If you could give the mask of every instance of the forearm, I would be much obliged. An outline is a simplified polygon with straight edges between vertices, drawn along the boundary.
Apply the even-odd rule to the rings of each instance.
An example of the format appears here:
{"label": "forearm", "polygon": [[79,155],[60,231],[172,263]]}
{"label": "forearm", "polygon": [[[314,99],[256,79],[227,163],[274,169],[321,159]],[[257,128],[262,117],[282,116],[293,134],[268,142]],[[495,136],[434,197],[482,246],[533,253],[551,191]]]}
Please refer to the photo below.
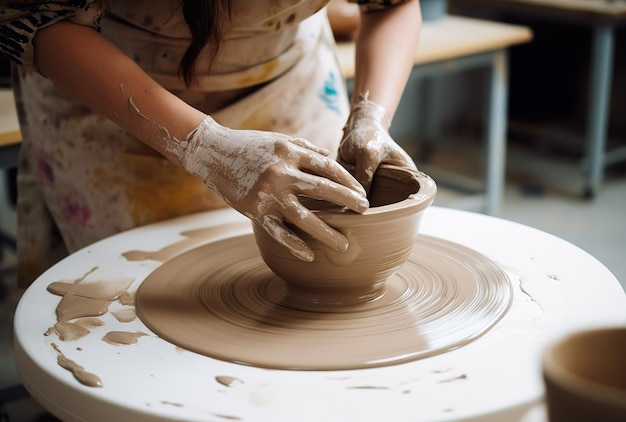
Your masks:
{"label": "forearm", "polygon": [[61,22],[39,31],[34,40],[35,63],[43,74],[57,84],[61,89],[97,112],[108,118],[176,163],[176,155],[170,153],[174,143],[185,138],[188,133],[196,127],[203,118],[204,114],[190,106],[162,87],[146,74],[139,66],[96,31],[91,28],[67,22]]}
{"label": "forearm", "polygon": [[369,92],[369,100],[386,108],[390,119],[394,115],[412,68],[421,26],[421,13],[418,1],[411,1],[379,11],[362,14],[360,30],[356,40],[356,69],[352,107],[360,100],[359,94]]}

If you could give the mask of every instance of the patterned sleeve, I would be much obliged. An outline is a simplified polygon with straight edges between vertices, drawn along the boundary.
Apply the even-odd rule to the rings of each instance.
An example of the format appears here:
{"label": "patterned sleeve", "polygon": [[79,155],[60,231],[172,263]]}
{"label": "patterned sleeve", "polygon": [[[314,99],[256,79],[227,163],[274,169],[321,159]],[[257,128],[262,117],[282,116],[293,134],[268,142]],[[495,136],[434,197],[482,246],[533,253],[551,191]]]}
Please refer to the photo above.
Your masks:
{"label": "patterned sleeve", "polygon": [[349,2],[358,4],[361,11],[364,12],[369,12],[384,9],[392,6],[410,1],[415,1],[413,0],[349,0]]}
{"label": "patterned sleeve", "polygon": [[104,13],[104,5],[102,0],[69,0],[47,1],[21,0],[0,0],[0,51],[10,59],[21,65],[32,65],[34,58],[32,41],[37,30],[51,25],[62,20],[67,20],[79,24],[99,28],[100,21]]}

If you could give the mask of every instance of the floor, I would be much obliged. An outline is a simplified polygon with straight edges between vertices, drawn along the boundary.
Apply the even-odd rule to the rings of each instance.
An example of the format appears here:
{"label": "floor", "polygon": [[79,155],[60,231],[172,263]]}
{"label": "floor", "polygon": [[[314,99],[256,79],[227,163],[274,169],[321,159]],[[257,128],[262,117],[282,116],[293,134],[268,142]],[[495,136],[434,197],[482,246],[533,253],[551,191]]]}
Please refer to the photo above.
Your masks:
{"label": "floor", "polygon": [[[626,290],[626,227],[624,220],[626,205],[626,164],[616,165],[608,169],[602,190],[591,200],[586,200],[576,193],[576,185],[581,183],[581,176],[576,166],[553,159],[535,159],[524,157],[524,152],[512,150],[509,155],[506,190],[499,217],[534,227],[562,238],[590,253],[610,269]],[[56,421],[19,387],[19,378],[14,364],[12,352],[12,316],[21,293],[15,282],[15,258],[11,250],[4,250],[0,267],[0,333],[0,421],[40,422]],[[472,210],[478,203],[474,196],[447,186],[445,181],[438,181],[440,189],[434,205]],[[432,158],[434,172],[438,162],[453,163],[460,150],[463,163],[471,162],[461,148],[454,148],[455,153],[444,150]],[[10,206],[0,203],[1,226],[8,231],[14,230],[15,216]],[[0,198],[7,197],[0,190]]]}

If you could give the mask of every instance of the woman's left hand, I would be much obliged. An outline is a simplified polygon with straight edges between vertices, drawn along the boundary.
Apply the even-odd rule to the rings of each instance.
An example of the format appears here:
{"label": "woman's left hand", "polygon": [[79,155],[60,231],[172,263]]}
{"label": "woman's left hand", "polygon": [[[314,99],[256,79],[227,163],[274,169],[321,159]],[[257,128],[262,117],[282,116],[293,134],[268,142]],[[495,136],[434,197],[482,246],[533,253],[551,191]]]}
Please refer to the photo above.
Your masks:
{"label": "woman's left hand", "polygon": [[368,192],[375,172],[381,163],[390,164],[412,169],[416,169],[416,165],[412,159],[389,135],[390,120],[385,108],[367,99],[367,95],[362,95],[362,99],[353,109],[344,130],[343,137],[339,147],[338,159],[340,163],[355,166],[355,177]]}

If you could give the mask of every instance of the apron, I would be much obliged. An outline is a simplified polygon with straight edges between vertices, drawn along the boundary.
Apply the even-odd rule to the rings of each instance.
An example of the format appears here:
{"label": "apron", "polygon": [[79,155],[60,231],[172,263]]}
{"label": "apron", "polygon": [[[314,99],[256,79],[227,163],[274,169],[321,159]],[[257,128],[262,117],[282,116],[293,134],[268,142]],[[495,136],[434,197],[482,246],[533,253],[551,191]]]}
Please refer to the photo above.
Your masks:
{"label": "apron", "polygon": [[[18,167],[18,282],[25,287],[40,274],[64,256],[108,236],[139,226],[188,214],[224,207],[225,203],[198,178],[175,166],[162,156],[114,124],[60,91],[47,79],[32,69],[23,67],[16,72],[14,87],[23,140]],[[202,54],[196,63],[198,83],[188,90],[177,76],[179,59],[185,51],[189,34],[177,6],[178,0],[159,2],[110,0],[111,17],[103,19],[102,33],[133,59],[158,82],[188,103],[211,116],[222,125],[235,129],[268,130],[305,138],[336,153],[349,110],[345,86],[336,60],[332,33],[321,1],[241,0],[234,2],[233,25],[210,72]]]}

